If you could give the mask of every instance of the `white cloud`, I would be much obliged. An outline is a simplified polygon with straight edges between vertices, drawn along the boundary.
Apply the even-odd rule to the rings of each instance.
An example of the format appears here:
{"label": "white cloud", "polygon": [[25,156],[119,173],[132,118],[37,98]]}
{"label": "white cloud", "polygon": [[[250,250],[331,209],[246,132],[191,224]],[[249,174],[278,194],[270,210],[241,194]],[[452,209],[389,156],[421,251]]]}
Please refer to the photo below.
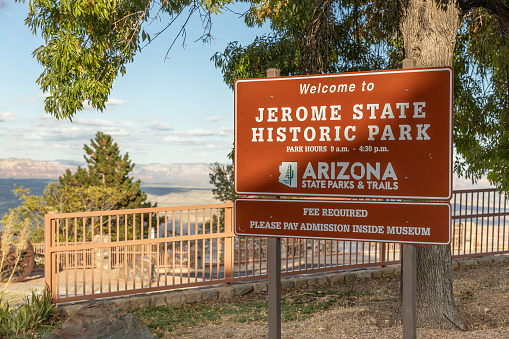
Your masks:
{"label": "white cloud", "polygon": [[211,116],[206,118],[202,121],[209,122],[217,122],[221,120],[222,119],[218,116]]}
{"label": "white cloud", "polygon": [[88,100],[86,100],[82,102],[84,110],[85,109],[93,109],[93,108],[91,104]]}
{"label": "white cloud", "polygon": [[219,132],[218,135],[223,136],[229,136],[233,135],[234,129],[231,127],[222,127]]}
{"label": "white cloud", "polygon": [[181,132],[178,133],[180,133],[188,135],[203,136],[209,136],[218,135],[218,132],[212,130],[200,129],[192,129]]}
{"label": "white cloud", "polygon": [[56,140],[65,140],[72,139],[81,138],[89,134],[75,126],[68,126],[61,125],[56,127],[47,127],[40,129],[31,129],[25,127],[21,127],[14,131],[14,136],[21,139],[28,140],[45,140],[49,139]]}
{"label": "white cloud", "polygon": [[[115,127],[105,127],[100,130],[104,133],[113,136],[126,136],[131,134],[129,130],[123,128]],[[94,134],[95,136],[95,133],[93,133],[92,138]]]}
{"label": "white cloud", "polygon": [[106,133],[106,131],[111,131],[117,135],[125,135],[129,132],[127,131],[135,129],[136,125],[135,123],[128,121],[113,121],[97,119],[83,119],[79,118],[75,119],[71,122],[67,120],[59,120],[48,114],[37,116],[37,120],[31,125],[35,127],[41,127],[48,130],[54,129],[65,130],[74,129],[78,129],[93,136],[98,129]]}
{"label": "white cloud", "polygon": [[66,120],[60,121],[52,117],[43,116],[39,116],[37,121],[33,123],[30,129],[24,126],[17,129],[13,133],[16,137],[28,140],[55,140],[59,141],[64,140],[88,140],[94,137],[95,133],[99,130],[107,134],[114,136],[126,136],[132,134],[133,129],[120,122],[85,120],[80,123],[72,123]]}
{"label": "white cloud", "polygon": [[170,131],[174,129],[172,125],[162,122],[154,122],[150,127],[151,129],[161,131]]}
{"label": "white cloud", "polygon": [[[78,118],[73,120],[73,124],[78,125],[86,126],[90,126],[99,128],[106,127],[117,127],[121,126],[125,127],[132,128],[136,127],[136,124],[130,121],[113,121],[97,119],[84,119]],[[61,121],[58,122],[61,123]]]}
{"label": "white cloud", "polygon": [[[15,151],[26,151],[35,150],[43,148],[41,144],[34,142],[18,142],[14,143],[10,143],[7,145],[7,149]],[[27,157],[26,153],[23,157]]]}
{"label": "white cloud", "polygon": [[13,122],[17,120],[15,116],[10,112],[0,112],[0,122]]}
{"label": "white cloud", "polygon": [[217,146],[219,145],[211,144],[210,143],[206,145],[205,144],[204,149],[214,150],[222,148],[222,147]]}
{"label": "white cloud", "polygon": [[165,142],[171,144],[183,145],[184,144],[201,144],[204,142],[203,141],[197,138],[190,138],[182,136],[173,135],[171,136],[167,136],[162,139],[164,143]]}
{"label": "white cloud", "polygon": [[118,124],[118,122],[109,121],[96,119],[82,119],[78,118],[73,120],[74,124],[88,126],[93,126],[97,127],[106,126],[114,126]]}
{"label": "white cloud", "polygon": [[489,181],[486,177],[483,177],[476,182],[475,184],[469,179],[462,177],[461,178],[457,177],[456,173],[454,173],[453,182],[453,189],[455,190],[466,189],[489,188],[493,188],[494,187]]}
{"label": "white cloud", "polygon": [[33,103],[37,102],[41,99],[44,99],[52,95],[48,93],[41,93],[37,95],[32,97],[22,97],[19,102],[23,102],[21,101]]}
{"label": "white cloud", "polygon": [[21,100],[22,101],[33,103],[37,102],[38,101],[38,97],[22,97]]}
{"label": "white cloud", "polygon": [[[122,99],[109,98],[107,102],[105,103],[107,107],[108,106],[119,106],[124,105],[129,103],[128,101],[120,100]],[[90,104],[89,100],[85,100],[84,102],[83,100],[83,108],[86,109],[93,109],[92,105]]]}
{"label": "white cloud", "polygon": [[106,103],[106,105],[118,106],[127,104],[130,102],[122,100],[113,98],[110,98]]}

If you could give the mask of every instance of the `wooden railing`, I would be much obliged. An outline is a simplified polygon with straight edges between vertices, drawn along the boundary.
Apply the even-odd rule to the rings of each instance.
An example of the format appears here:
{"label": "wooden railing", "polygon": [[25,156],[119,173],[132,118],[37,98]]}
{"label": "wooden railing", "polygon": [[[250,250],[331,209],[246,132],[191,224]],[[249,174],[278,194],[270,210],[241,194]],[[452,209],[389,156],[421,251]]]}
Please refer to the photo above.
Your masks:
{"label": "wooden railing", "polygon": [[[46,215],[45,270],[46,281],[51,288],[55,302],[63,302],[188,287],[266,278],[267,250],[267,237],[236,237],[233,232],[233,203],[222,204],[82,213]],[[509,214],[505,196],[498,195],[494,190],[456,191],[453,198],[452,234],[452,251],[455,256],[473,256],[509,252]],[[290,275],[348,268],[386,265],[398,262],[400,258],[400,246],[396,243],[364,242],[351,241],[283,238],[281,242],[282,256],[282,275]]]}

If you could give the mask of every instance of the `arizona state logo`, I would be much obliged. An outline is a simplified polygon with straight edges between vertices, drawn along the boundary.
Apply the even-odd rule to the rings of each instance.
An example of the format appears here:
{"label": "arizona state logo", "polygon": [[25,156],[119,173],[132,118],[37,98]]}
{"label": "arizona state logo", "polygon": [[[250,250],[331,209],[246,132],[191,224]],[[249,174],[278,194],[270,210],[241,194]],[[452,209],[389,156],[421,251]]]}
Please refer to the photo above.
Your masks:
{"label": "arizona state logo", "polygon": [[297,162],[282,162],[279,166],[279,170],[280,174],[279,178],[279,182],[289,187],[296,188],[297,186]]}

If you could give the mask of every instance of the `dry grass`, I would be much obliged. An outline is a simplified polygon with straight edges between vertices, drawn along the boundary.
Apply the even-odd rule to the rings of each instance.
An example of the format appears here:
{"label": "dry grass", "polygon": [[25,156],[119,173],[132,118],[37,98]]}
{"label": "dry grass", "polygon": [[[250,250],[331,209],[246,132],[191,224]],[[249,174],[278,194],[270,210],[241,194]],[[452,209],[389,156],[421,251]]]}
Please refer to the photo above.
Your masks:
{"label": "dry grass", "polygon": [[2,233],[0,244],[0,268],[4,267],[10,251],[14,250],[14,253],[16,257],[16,261],[12,270],[9,276],[5,277],[2,275],[5,284],[0,292],[0,306],[6,302],[8,302],[6,291],[8,287],[11,283],[23,251],[25,250],[29,239],[29,225],[28,220],[22,224],[19,231],[15,232],[13,231],[14,226],[13,217],[9,216],[4,224],[4,229]]}
{"label": "dry grass", "polygon": [[[341,299],[329,309],[315,312],[313,317],[302,320],[282,323],[282,338],[402,338],[402,327],[397,325],[396,308],[399,289],[399,275],[393,275],[385,278],[356,281],[353,285],[344,283],[313,288],[315,294],[320,295],[320,291],[333,290],[341,291],[354,290],[371,292]],[[418,338],[509,338],[509,277],[508,262],[457,268],[453,272],[455,297],[458,308],[468,327],[467,331],[425,329],[418,329]],[[220,323],[182,328],[176,332],[166,335],[166,338],[267,338],[268,329],[266,321],[243,323],[232,322],[223,318]],[[267,294],[258,294],[233,299],[230,303],[242,303],[267,299]],[[289,298],[303,292],[303,290],[292,290],[284,292],[284,298]],[[328,293],[323,293],[324,299]]]}

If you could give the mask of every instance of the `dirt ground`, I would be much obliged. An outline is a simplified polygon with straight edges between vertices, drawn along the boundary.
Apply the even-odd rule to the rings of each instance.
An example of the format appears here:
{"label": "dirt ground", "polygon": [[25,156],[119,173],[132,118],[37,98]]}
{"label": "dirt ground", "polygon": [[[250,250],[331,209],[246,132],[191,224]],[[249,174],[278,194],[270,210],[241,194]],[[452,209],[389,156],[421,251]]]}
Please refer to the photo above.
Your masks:
{"label": "dirt ground", "polygon": [[[315,286],[313,290],[328,290],[335,289],[341,291],[353,290],[371,292],[366,296],[342,298],[329,309],[318,313],[313,317],[303,321],[282,323],[282,338],[402,338],[402,327],[397,324],[396,308],[399,291],[400,274],[378,279],[371,279],[325,286]],[[509,261],[499,263],[470,266],[456,268],[453,272],[455,301],[468,328],[468,331],[427,329],[417,329],[417,338],[486,338],[495,339],[509,338]],[[221,325],[209,325],[192,327],[171,335],[167,338],[267,338],[268,323],[255,323],[239,324],[224,319]],[[234,298],[231,302],[235,303],[267,299],[267,293]],[[284,291],[283,298],[289,298],[298,294],[307,293],[306,289],[300,290]],[[328,297],[324,292],[323,297]]]}

